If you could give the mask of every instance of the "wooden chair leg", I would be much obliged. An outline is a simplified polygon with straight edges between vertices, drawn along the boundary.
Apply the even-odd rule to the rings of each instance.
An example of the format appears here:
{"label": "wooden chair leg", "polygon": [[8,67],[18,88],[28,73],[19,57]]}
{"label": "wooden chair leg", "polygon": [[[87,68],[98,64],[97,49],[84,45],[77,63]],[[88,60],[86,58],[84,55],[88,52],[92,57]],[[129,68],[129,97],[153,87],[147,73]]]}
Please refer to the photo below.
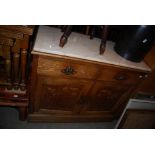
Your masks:
{"label": "wooden chair leg", "polygon": [[60,40],[60,42],[59,46],[62,47],[67,43],[68,38],[71,33],[72,27],[70,24],[68,27],[67,25],[64,31],[64,34],[62,36]]}
{"label": "wooden chair leg", "polygon": [[11,78],[10,73],[11,75],[11,62],[8,58],[8,60],[6,60],[6,66],[7,76],[7,80],[8,86],[7,84],[7,89],[10,90],[12,89]]}
{"label": "wooden chair leg", "polygon": [[5,65],[7,76],[7,85],[8,83],[7,88],[9,90],[11,90],[12,87],[11,82],[12,82],[11,77],[11,58],[10,47],[8,46],[4,46],[4,48],[6,55]]}
{"label": "wooden chair leg", "polygon": [[18,108],[19,112],[19,118],[21,121],[25,121],[27,119],[27,115],[28,111],[27,107],[20,107]]}
{"label": "wooden chair leg", "polygon": [[92,26],[92,29],[90,35],[90,39],[93,39],[94,37],[95,32],[96,28],[96,26]]}
{"label": "wooden chair leg", "polygon": [[12,75],[13,73],[14,84],[13,82],[14,88],[14,89],[18,89],[19,87],[19,70],[20,56],[20,40],[18,39],[16,39],[15,44],[12,48],[13,56],[13,69],[12,67],[13,72]]}
{"label": "wooden chair leg", "polygon": [[63,25],[62,27],[61,25],[61,32],[65,32],[65,30],[67,27],[67,25]]}
{"label": "wooden chair leg", "polygon": [[19,72],[19,57],[20,57],[19,53],[14,53],[13,56],[13,64],[14,78],[14,89],[18,89],[19,87],[18,83],[19,85],[19,76],[18,78]]}
{"label": "wooden chair leg", "polygon": [[26,63],[27,53],[26,49],[22,49],[21,54],[21,82],[20,86],[21,86],[20,88],[21,90],[25,90],[25,86],[26,86],[25,82],[26,76]]}
{"label": "wooden chair leg", "polygon": [[100,46],[100,54],[103,54],[105,50],[106,46],[106,44],[108,33],[109,27],[110,26],[106,25],[102,28],[101,38],[102,38]]}
{"label": "wooden chair leg", "polygon": [[89,24],[88,26],[86,26],[85,34],[88,35],[89,35],[90,28]]}
{"label": "wooden chair leg", "polygon": [[28,35],[24,35],[24,37],[22,41],[21,42],[21,62],[20,60],[21,66],[21,77],[20,88],[23,92],[26,88],[26,69],[28,66],[27,59],[28,53],[27,49],[28,49],[29,36]]}

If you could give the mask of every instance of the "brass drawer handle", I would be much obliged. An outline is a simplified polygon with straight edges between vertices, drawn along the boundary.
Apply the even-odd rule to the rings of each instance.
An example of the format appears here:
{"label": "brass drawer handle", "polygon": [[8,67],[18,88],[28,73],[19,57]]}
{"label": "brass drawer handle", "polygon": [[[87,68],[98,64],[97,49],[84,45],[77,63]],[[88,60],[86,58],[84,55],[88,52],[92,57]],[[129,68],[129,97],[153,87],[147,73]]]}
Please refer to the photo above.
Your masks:
{"label": "brass drawer handle", "polygon": [[127,78],[127,76],[125,75],[116,75],[115,78],[117,80],[126,80]]}
{"label": "brass drawer handle", "polygon": [[66,68],[61,71],[66,75],[73,75],[75,72],[74,68],[70,67],[72,66],[67,66]]}

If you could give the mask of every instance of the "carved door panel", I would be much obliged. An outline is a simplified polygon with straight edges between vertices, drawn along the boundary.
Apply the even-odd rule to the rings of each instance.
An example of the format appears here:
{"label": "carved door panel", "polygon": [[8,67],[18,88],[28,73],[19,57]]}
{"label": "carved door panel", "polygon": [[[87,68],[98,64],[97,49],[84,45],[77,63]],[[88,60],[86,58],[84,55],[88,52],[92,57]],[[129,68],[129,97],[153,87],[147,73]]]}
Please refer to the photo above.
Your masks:
{"label": "carved door panel", "polygon": [[45,112],[45,113],[49,112],[54,114],[72,114],[77,113],[79,112],[81,97],[86,95],[91,86],[92,85],[88,82],[83,80],[77,80],[61,78],[43,77],[39,76],[37,88],[37,90],[35,102],[35,111]]}
{"label": "carved door panel", "polygon": [[114,107],[116,107],[116,106],[119,101],[124,95],[124,94],[129,92],[130,86],[126,85],[122,85],[117,83],[111,82],[96,82],[96,83],[90,93],[89,103],[87,107],[84,112],[88,114],[96,113],[111,112]]}

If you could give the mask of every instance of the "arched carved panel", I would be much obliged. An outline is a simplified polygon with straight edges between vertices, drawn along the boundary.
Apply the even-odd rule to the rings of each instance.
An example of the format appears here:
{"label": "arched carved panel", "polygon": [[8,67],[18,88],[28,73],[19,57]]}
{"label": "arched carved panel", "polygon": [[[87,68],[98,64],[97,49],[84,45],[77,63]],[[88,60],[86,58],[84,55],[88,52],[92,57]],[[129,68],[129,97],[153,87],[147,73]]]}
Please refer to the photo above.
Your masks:
{"label": "arched carved panel", "polygon": [[117,103],[125,92],[127,92],[129,88],[129,86],[125,85],[121,86],[120,84],[115,83],[101,82],[103,83],[97,82],[92,91],[91,94],[90,104],[87,110],[88,111],[111,111],[112,109]]}
{"label": "arched carved panel", "polygon": [[89,89],[91,85],[88,82],[80,80],[76,80],[53,78],[47,78],[42,77],[44,78],[39,78],[39,82],[38,87],[40,89],[38,94],[36,95],[41,97],[37,99],[37,103],[39,103],[38,111],[39,110],[44,109],[49,110],[53,113],[66,114],[71,114],[78,113],[79,109],[79,101],[80,103],[81,96],[85,95]]}

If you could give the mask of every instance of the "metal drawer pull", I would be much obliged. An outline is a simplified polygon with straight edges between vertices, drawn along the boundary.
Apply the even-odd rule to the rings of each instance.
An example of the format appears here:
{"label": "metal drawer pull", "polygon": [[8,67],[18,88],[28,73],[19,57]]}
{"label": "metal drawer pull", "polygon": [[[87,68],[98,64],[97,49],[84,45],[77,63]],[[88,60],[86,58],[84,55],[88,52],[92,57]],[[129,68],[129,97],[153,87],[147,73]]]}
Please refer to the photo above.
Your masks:
{"label": "metal drawer pull", "polygon": [[72,66],[67,66],[66,68],[61,71],[66,75],[71,75],[75,73],[74,68],[70,67]]}
{"label": "metal drawer pull", "polygon": [[127,78],[127,76],[125,75],[116,75],[115,78],[117,80],[126,80]]}

